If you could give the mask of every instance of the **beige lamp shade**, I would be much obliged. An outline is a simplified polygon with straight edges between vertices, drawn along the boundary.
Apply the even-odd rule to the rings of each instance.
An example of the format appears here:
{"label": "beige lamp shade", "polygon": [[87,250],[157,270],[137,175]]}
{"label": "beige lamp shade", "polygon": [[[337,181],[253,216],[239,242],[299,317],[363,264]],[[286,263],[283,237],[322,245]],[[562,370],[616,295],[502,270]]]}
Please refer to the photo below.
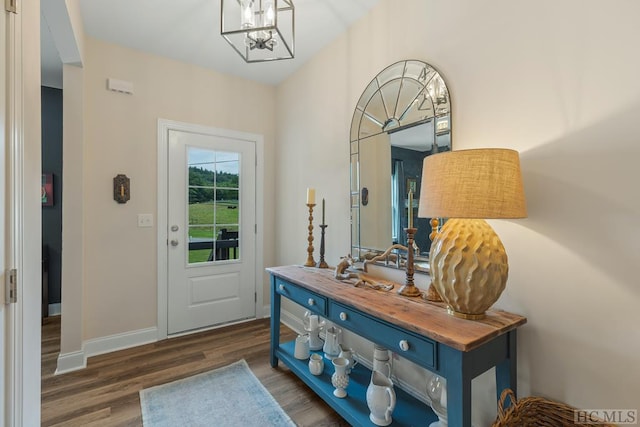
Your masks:
{"label": "beige lamp shade", "polygon": [[429,156],[424,161],[418,215],[420,217],[432,218],[436,217],[453,218],[523,218],[527,216],[526,203],[523,188],[518,151],[507,149],[485,148],[445,152]]}

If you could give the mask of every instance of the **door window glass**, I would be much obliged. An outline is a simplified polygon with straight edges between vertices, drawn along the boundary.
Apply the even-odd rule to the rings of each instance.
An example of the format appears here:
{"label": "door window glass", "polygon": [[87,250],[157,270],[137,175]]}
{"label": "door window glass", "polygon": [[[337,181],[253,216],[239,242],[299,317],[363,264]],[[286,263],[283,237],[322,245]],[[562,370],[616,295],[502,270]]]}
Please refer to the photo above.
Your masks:
{"label": "door window glass", "polygon": [[240,153],[209,150],[200,148],[188,147],[188,235],[189,239],[188,252],[188,264],[233,260],[240,259],[239,235],[240,225],[239,182],[240,178]]}

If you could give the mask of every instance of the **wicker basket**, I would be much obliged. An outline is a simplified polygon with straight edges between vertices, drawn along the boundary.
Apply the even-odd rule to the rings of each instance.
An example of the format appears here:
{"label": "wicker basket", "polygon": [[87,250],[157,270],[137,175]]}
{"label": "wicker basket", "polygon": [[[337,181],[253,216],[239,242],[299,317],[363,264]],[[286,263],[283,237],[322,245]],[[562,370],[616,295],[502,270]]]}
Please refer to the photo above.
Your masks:
{"label": "wicker basket", "polygon": [[[550,400],[540,397],[527,397],[517,400],[514,393],[511,389],[505,389],[501,394],[498,404],[498,413],[496,421],[492,425],[492,427],[594,427],[595,423],[586,424],[574,422],[574,412],[575,408],[563,403]],[[611,424],[598,423],[597,426],[616,427]],[[512,406],[504,408],[510,401]]]}

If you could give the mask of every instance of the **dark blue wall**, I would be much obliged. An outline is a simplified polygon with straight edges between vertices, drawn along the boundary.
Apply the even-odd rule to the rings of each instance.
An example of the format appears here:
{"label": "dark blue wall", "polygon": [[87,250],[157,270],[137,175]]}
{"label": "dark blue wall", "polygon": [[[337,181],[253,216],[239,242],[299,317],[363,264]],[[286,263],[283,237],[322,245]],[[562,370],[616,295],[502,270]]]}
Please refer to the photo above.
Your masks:
{"label": "dark blue wall", "polygon": [[[397,161],[401,161],[403,174],[401,178],[401,187],[398,192],[401,196],[400,206],[405,206],[408,193],[408,189],[406,185],[408,179],[416,179],[416,192],[414,195],[414,201],[419,200],[422,173],[423,161],[425,157],[434,153],[431,151],[420,152],[393,146],[392,145],[391,149],[392,165]],[[417,233],[414,238],[416,243],[420,249],[422,255],[428,255],[431,245],[431,241],[428,236],[431,232],[430,218],[417,218],[418,209],[414,209],[414,227],[418,229]],[[407,226],[407,210],[405,209],[400,216],[403,228]],[[439,152],[449,151],[450,143],[448,147],[439,147]],[[406,246],[406,235],[398,242]],[[444,137],[449,138],[448,134]]]}
{"label": "dark blue wall", "polygon": [[[414,201],[419,198],[421,182],[423,159],[431,152],[420,152],[413,150],[391,146],[391,152],[392,162],[400,160],[402,163],[403,176],[401,178],[401,187],[398,191],[401,196],[401,206],[405,206],[408,193],[407,183],[407,179],[416,179],[416,192],[414,195]],[[431,243],[428,236],[431,231],[428,218],[417,218],[418,209],[414,209],[414,227],[418,229],[417,233],[414,237],[416,243],[420,249],[421,253],[428,254]],[[400,217],[403,229],[407,226],[407,210],[403,209]],[[400,243],[406,246],[406,235],[403,234]]]}
{"label": "dark blue wall", "polygon": [[49,304],[61,303],[61,256],[62,224],[62,106],[62,90],[48,87],[41,87],[42,115],[42,173],[53,173],[54,197],[54,205],[50,207],[42,207],[42,244],[48,246],[49,254]]}

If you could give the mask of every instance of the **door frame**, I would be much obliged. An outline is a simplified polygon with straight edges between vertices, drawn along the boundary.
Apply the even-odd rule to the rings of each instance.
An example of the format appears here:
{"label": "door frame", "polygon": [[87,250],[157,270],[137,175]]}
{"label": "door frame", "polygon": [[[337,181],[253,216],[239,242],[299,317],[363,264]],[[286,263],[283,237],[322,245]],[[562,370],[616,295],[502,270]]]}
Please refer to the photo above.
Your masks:
{"label": "door frame", "polygon": [[247,140],[255,143],[256,161],[256,181],[255,185],[256,227],[255,280],[256,299],[255,306],[255,318],[264,318],[264,285],[262,279],[264,275],[263,247],[264,209],[264,139],[261,135],[164,119],[158,119],[157,176],[157,286],[157,321],[158,339],[166,339],[168,335],[168,317],[167,313],[168,303],[168,200],[168,132],[172,130],[198,133],[227,138]]}
{"label": "door frame", "polygon": [[[0,110],[2,121],[3,154],[0,158],[5,168],[0,195],[4,232],[2,236],[3,252],[3,268],[0,272],[1,288],[4,295],[6,269],[17,268],[17,302],[0,308],[2,318],[2,370],[3,378],[0,413],[0,423],[10,427],[40,425],[40,382],[41,274],[41,208],[39,195],[41,184],[40,49],[39,28],[40,2],[17,2],[17,14],[4,11],[0,54],[5,60],[2,76],[2,106]],[[29,30],[31,37],[24,37],[24,30]]]}

